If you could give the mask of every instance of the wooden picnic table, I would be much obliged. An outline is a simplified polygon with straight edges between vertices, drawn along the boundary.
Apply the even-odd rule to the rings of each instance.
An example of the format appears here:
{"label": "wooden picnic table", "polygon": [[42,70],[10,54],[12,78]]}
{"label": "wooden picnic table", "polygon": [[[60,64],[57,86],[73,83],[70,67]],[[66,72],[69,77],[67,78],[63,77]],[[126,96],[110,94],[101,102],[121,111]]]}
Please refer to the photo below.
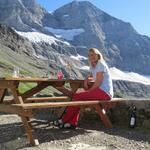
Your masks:
{"label": "wooden picnic table", "polygon": [[[45,108],[57,107],[76,106],[80,106],[87,105],[85,106],[93,105],[100,116],[100,117],[102,121],[106,127],[111,128],[112,126],[111,122],[110,121],[105,112],[105,110],[106,110],[115,106],[120,100],[117,99],[110,103],[108,103],[105,101],[101,102],[97,100],[93,101],[80,101],[74,102],[68,101],[69,97],[70,99],[72,94],[69,93],[75,93],[78,89],[83,87],[83,80],[59,80],[55,79],[39,78],[1,78],[0,81],[0,112],[3,112],[16,114],[20,116],[27,134],[28,139],[31,144],[33,145],[37,145],[39,144],[38,140],[34,138],[32,131],[32,125],[29,118],[33,117],[32,109]],[[51,86],[63,93],[63,94],[67,96],[51,97],[42,97],[36,98],[38,97],[33,97],[34,94],[36,94],[44,89],[48,87],[49,86]],[[26,83],[30,82],[38,84],[36,86],[23,93],[20,93],[18,89],[21,82],[25,82]],[[10,89],[12,93],[13,98],[9,100],[5,100],[5,96],[8,89]],[[71,91],[64,87],[65,83],[69,83],[71,88]],[[50,100],[55,100],[55,102],[53,102]],[[34,103],[30,103],[33,102],[34,100]]]}

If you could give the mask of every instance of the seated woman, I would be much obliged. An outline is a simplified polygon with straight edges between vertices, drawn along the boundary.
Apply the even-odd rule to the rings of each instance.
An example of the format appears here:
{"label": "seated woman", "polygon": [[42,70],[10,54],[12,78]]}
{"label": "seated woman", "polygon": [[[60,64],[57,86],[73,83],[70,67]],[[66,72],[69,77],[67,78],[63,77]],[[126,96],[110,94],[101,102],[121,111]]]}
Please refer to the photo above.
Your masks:
{"label": "seated woman", "polygon": [[[95,48],[91,48],[88,52],[88,57],[90,65],[90,73],[87,78],[87,79],[84,80],[84,91],[77,93],[74,94],[72,98],[73,101],[78,101],[83,100],[81,101],[92,100],[103,100],[101,101],[110,100],[113,96],[113,88],[112,81],[109,69],[106,63],[103,58],[102,54]],[[78,123],[80,111],[80,107],[74,107],[70,106],[72,107],[67,107],[66,112],[59,120],[55,121],[54,120],[54,125],[58,126],[60,128],[75,129]],[[91,87],[90,85],[90,81],[93,80],[94,82]]]}

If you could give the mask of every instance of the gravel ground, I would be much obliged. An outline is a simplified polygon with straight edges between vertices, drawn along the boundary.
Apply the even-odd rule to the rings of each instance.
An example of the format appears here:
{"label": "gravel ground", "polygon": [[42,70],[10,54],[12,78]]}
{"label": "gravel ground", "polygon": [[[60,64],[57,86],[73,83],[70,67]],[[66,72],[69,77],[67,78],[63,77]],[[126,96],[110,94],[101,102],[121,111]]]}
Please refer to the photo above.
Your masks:
{"label": "gravel ground", "polygon": [[150,131],[147,132],[135,130],[125,129],[116,126],[115,125],[113,129],[107,129],[99,122],[92,124],[94,123],[83,123],[78,126],[80,127],[75,130],[60,130],[50,125],[50,127],[46,121],[37,120],[33,120],[32,122],[34,126],[35,132],[37,136],[39,139],[40,145],[36,147],[31,147],[26,139],[23,128],[21,123],[20,118],[15,115],[0,115],[0,150],[14,150],[18,149],[27,150],[150,150]]}

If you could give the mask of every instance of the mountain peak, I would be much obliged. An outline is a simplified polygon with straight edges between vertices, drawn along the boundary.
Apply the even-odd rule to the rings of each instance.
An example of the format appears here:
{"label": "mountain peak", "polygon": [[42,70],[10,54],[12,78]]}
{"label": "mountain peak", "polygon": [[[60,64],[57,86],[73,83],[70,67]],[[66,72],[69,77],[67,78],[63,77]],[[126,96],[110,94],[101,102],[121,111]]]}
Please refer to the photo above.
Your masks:
{"label": "mountain peak", "polygon": [[37,4],[36,0],[0,0],[0,7],[1,5],[0,12],[0,23],[4,23],[11,27],[13,27],[17,30],[22,31],[32,31],[32,28],[40,28],[42,23],[42,19],[44,15],[46,12],[41,6]]}
{"label": "mountain peak", "polygon": [[91,2],[84,0],[86,1],[78,0],[74,0],[70,3],[75,4],[84,4],[82,3],[87,4],[93,4]]}
{"label": "mountain peak", "polygon": [[92,2],[86,1],[81,1],[75,0],[59,8],[54,12],[56,16],[61,16],[65,14],[69,14],[73,17],[77,19],[76,16],[81,16],[79,17],[84,16],[86,19],[88,15],[90,17],[96,16],[99,16],[104,13],[104,12],[91,3]]}
{"label": "mountain peak", "polygon": [[69,6],[74,7],[83,7],[81,8],[85,7],[83,8],[87,7],[91,7],[89,8],[94,7],[96,9],[98,8],[91,3],[92,2],[86,1],[75,0],[61,7]]}

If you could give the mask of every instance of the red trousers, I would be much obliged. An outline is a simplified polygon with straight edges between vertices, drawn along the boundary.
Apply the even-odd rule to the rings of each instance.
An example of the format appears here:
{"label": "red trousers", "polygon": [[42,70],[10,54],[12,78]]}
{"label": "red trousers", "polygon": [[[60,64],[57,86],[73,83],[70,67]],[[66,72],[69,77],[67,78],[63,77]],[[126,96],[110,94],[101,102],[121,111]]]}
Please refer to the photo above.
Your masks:
{"label": "red trousers", "polygon": [[[98,87],[91,91],[86,91],[78,93],[75,93],[72,99],[73,101],[77,101],[84,100],[82,101],[86,100],[84,101],[91,100],[109,100],[111,99],[109,95],[104,91]],[[80,111],[80,107],[68,106],[70,107],[67,107],[66,113],[63,115],[62,120],[65,123],[70,123],[72,125],[77,126],[78,121],[79,119]]]}

